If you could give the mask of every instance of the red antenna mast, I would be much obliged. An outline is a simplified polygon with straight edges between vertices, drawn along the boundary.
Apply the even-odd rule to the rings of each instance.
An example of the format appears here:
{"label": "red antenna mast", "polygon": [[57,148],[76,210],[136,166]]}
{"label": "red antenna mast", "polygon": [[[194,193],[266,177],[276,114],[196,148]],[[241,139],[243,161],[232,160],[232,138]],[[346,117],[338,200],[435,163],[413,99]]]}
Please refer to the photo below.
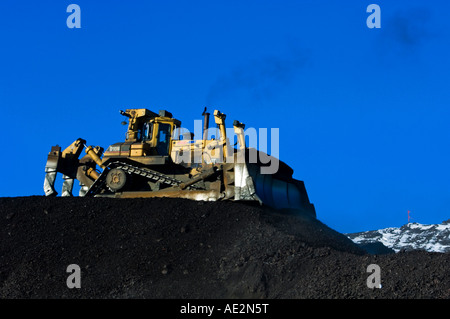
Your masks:
{"label": "red antenna mast", "polygon": [[408,210],[408,223],[410,223],[410,210]]}

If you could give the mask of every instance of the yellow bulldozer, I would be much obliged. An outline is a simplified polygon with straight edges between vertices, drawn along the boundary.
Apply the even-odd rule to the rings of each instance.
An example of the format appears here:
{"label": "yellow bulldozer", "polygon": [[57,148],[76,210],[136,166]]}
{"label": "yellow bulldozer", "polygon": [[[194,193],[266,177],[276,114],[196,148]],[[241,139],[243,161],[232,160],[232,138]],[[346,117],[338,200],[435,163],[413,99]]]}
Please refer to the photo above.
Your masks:
{"label": "yellow bulldozer", "polygon": [[[75,178],[80,184],[79,196],[126,198],[155,197],[183,198],[208,201],[228,200],[243,201],[254,201],[278,209],[290,209],[316,216],[314,205],[310,202],[303,182],[292,178],[293,170],[283,162],[265,153],[246,146],[246,138],[245,125],[237,120],[233,122],[233,141],[238,140],[235,144],[230,142],[225,125],[226,115],[215,109],[213,114],[218,135],[208,138],[210,113],[205,109],[203,113],[202,134],[201,139],[194,139],[194,135],[182,129],[180,121],[174,118],[170,112],[163,110],[155,113],[147,109],[129,109],[119,112],[128,119],[128,127],[125,141],[111,145],[105,150],[98,146],[86,146],[86,141],[79,138],[62,152],[60,146],[53,146],[48,156],[45,171],[44,191],[46,196],[56,196],[55,181],[58,172],[63,174],[62,196],[71,196]],[[84,148],[86,154],[79,158]]]}

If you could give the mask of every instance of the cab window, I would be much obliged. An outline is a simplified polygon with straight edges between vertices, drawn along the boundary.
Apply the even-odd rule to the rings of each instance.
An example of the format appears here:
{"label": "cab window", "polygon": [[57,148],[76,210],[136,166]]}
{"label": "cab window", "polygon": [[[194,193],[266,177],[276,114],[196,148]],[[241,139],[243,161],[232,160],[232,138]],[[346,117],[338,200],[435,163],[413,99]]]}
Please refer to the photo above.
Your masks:
{"label": "cab window", "polygon": [[152,137],[153,124],[148,122],[145,122],[143,126],[143,136],[142,140],[145,141],[150,141]]}
{"label": "cab window", "polygon": [[171,133],[171,125],[169,124],[160,123],[159,125],[159,129],[157,141],[157,151],[159,155],[167,155],[169,154],[169,150]]}

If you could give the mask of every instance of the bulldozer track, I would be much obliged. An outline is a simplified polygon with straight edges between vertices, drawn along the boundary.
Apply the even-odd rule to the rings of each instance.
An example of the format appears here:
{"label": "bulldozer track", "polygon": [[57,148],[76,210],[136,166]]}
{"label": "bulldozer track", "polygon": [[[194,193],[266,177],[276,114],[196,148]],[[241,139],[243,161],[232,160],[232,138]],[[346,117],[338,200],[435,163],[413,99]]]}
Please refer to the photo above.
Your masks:
{"label": "bulldozer track", "polygon": [[[98,194],[105,186],[106,181],[106,177],[111,168],[116,168],[121,169],[127,173],[131,175],[136,175],[141,176],[150,180],[161,183],[171,186],[178,186],[183,182],[179,180],[158,172],[147,168],[142,168],[121,162],[116,161],[109,164],[90,188],[85,196],[94,196]],[[199,188],[191,184],[187,189],[193,190],[197,190],[201,188]]]}

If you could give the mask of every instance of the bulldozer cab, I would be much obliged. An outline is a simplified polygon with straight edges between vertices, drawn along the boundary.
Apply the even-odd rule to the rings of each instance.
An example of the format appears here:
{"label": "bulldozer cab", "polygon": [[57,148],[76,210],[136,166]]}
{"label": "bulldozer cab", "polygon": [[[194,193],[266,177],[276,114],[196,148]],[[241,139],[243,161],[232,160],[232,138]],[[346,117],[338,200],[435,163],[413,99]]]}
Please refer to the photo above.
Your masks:
{"label": "bulldozer cab", "polygon": [[[159,114],[150,111],[146,109],[127,109],[125,112],[121,110],[121,114],[129,118],[128,125],[128,129],[126,135],[125,145],[130,145],[130,152],[129,156],[149,156],[153,155],[168,156],[171,151],[171,144],[172,135],[176,128],[180,126],[181,122],[172,118],[172,114],[164,110],[159,111]],[[126,155],[121,153],[120,155]]]}

